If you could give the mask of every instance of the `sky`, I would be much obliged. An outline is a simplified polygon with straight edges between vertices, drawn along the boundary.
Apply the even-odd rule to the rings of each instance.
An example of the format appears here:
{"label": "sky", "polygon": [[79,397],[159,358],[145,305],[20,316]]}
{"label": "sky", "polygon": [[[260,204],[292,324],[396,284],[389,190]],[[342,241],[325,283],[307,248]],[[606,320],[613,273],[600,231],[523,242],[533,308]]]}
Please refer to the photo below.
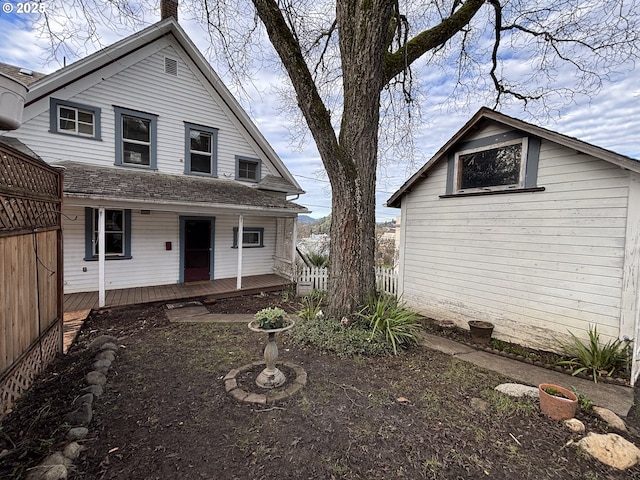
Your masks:
{"label": "sky", "polygon": [[[604,84],[594,97],[576,97],[569,105],[559,107],[552,115],[533,117],[517,103],[500,110],[504,113],[640,160],[640,69],[628,66]],[[302,145],[291,138],[292,120],[282,114],[279,108],[281,99],[275,92],[283,83],[280,71],[263,69],[254,76],[254,83],[243,94],[235,96],[289,169],[305,192],[296,202],[308,208],[316,219],[330,214],[331,198],[330,186],[317,151],[310,135]],[[412,158],[403,158],[389,162],[378,170],[378,184],[376,194],[376,221],[381,222],[393,220],[401,213],[399,209],[384,207],[385,201],[483,106],[493,106],[482,99],[468,98],[463,102],[443,102],[452,92],[452,80],[445,70],[433,70],[429,72],[425,82],[429,87],[427,96],[421,107],[421,120],[415,131],[415,148]],[[14,1],[0,0],[0,61],[44,73],[51,73],[62,66],[59,53],[58,63],[50,60],[51,52],[46,42],[40,39],[34,23],[38,13],[17,13],[18,3]],[[181,26],[206,57],[210,45],[199,26],[179,14]],[[115,30],[100,26],[101,42],[106,46],[134,32],[122,26]],[[237,93],[224,73],[210,57],[213,66],[233,93]],[[159,20],[159,13],[150,12],[145,15],[145,23],[150,24]],[[66,58],[67,65],[78,58]],[[512,68],[519,68],[516,62]]]}

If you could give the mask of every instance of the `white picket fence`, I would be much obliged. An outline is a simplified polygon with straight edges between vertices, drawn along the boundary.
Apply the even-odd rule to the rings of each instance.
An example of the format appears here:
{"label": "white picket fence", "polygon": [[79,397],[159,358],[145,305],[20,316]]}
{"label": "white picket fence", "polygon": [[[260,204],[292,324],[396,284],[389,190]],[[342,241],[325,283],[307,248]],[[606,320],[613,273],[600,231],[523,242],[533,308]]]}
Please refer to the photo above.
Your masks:
{"label": "white picket fence", "polygon": [[[328,269],[324,267],[306,267],[298,268],[298,275],[297,280],[300,285],[305,285],[307,289],[312,290],[326,291],[328,287]],[[376,267],[376,284],[378,291],[393,295],[397,295],[398,291],[398,280],[397,271],[392,268]]]}

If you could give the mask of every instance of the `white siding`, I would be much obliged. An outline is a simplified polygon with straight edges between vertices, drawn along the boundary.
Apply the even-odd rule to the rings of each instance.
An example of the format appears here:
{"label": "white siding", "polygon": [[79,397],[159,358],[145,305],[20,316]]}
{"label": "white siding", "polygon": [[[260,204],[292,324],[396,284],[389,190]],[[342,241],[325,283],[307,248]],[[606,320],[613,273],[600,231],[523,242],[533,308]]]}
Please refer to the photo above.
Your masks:
{"label": "white siding", "polygon": [[[254,148],[241,133],[239,123],[210,88],[203,85],[190,68],[191,62],[179,55],[171,40],[163,38],[117,62],[54,93],[52,97],[101,108],[101,141],[64,134],[49,133],[49,99],[45,98],[26,108],[22,127],[10,134],[19,138],[49,163],[65,161],[85,162],[105,166],[113,166],[115,161],[115,122],[114,106],[140,111],[158,116],[157,137],[157,166],[159,171],[178,174],[184,173],[185,137],[184,121],[218,129],[218,177],[223,178],[235,178],[235,155],[262,159],[262,177],[269,174],[278,175],[277,171],[261,152]],[[178,77],[163,73],[165,55],[178,60]]]}
{"label": "white siding", "polygon": [[[244,248],[242,255],[243,264],[242,269],[242,276],[268,274],[273,273],[276,238],[276,219],[269,217],[260,217],[244,216],[244,228],[264,228],[264,248]],[[233,228],[238,226],[238,216],[222,216],[216,218],[215,227],[215,249],[214,266],[215,278],[230,278],[236,276],[237,269],[238,249],[232,248],[233,242]]]}
{"label": "white siding", "polygon": [[446,161],[439,165],[403,199],[403,299],[414,308],[435,318],[452,320],[466,328],[466,321],[473,319],[491,321],[496,325],[494,334],[499,338],[551,349],[558,347],[553,338],[563,338],[570,329],[585,338],[590,325],[597,325],[604,337],[618,337],[629,178],[627,172],[606,162],[583,155],[543,140],[541,147],[537,186],[546,187],[544,192],[519,193],[451,198],[439,198],[445,193]]}
{"label": "white siding", "polygon": [[[105,285],[107,290],[178,283],[180,278],[180,217],[178,213],[153,210],[147,215],[140,214],[140,210],[133,209],[132,213],[131,252],[132,258],[124,260],[109,260],[105,262]],[[85,261],[85,230],[84,207],[65,207],[63,223],[64,235],[64,294],[98,290],[98,261]],[[254,227],[264,228],[264,248],[244,248],[243,253],[243,276],[273,273],[276,237],[276,218],[245,216],[244,222],[245,228]],[[213,211],[214,223],[214,279],[237,277],[237,249],[232,248],[233,242],[233,228],[238,226],[238,217],[234,215],[216,215]],[[167,251],[165,247],[166,242],[172,242],[172,249]]]}

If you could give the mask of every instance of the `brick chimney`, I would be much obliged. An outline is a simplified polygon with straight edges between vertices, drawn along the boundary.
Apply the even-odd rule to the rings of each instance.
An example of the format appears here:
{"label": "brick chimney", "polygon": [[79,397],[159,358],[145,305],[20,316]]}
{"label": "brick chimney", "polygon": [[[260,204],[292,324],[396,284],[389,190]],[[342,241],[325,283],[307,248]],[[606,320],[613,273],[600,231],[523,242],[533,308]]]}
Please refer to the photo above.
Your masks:
{"label": "brick chimney", "polygon": [[161,20],[165,20],[166,18],[173,17],[177,22],[178,18],[178,0],[160,0],[161,16]]}

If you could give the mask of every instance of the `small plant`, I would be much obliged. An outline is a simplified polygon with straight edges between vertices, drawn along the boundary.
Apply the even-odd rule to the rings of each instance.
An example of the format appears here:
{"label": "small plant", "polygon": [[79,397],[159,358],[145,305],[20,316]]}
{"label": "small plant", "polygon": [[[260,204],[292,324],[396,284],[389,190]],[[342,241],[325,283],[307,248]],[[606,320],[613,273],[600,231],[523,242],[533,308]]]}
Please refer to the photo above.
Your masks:
{"label": "small plant", "polygon": [[593,406],[594,402],[583,394],[578,392],[575,387],[571,387],[571,389],[578,399],[578,403],[581,408],[585,410],[589,409]]}
{"label": "small plant", "polygon": [[264,329],[275,329],[284,327],[287,316],[286,312],[282,309],[277,307],[268,307],[257,312],[254,316],[254,318],[259,328]]}
{"label": "small plant", "polygon": [[329,262],[329,256],[323,253],[319,252],[309,252],[306,256],[308,261],[312,266],[320,268],[327,267]]}
{"label": "small plant", "polygon": [[572,341],[568,343],[558,342],[565,353],[572,358],[556,362],[560,365],[570,366],[573,370],[572,375],[576,375],[582,372],[588,372],[596,383],[599,377],[603,375],[611,376],[616,372],[627,369],[631,358],[629,341],[625,341],[618,339],[614,341],[610,341],[603,345],[599,342],[599,334],[597,331],[597,326],[589,329],[589,343],[585,344],[571,332]]}
{"label": "small plant", "polygon": [[548,387],[543,389],[547,394],[558,397],[565,398],[566,398],[564,394],[558,390],[552,387]]}
{"label": "small plant", "polygon": [[381,334],[386,341],[391,344],[394,354],[397,354],[399,349],[404,349],[417,343],[417,332],[419,327],[418,316],[414,313],[404,308],[395,296],[387,295],[383,294],[378,296],[371,296],[368,302],[357,314],[358,318],[369,322],[371,330],[371,339],[377,334]]}
{"label": "small plant", "polygon": [[325,296],[323,292],[315,290],[304,297],[301,302],[302,304],[302,309],[297,312],[298,316],[305,320],[310,320],[322,316],[321,305],[323,301]]}

